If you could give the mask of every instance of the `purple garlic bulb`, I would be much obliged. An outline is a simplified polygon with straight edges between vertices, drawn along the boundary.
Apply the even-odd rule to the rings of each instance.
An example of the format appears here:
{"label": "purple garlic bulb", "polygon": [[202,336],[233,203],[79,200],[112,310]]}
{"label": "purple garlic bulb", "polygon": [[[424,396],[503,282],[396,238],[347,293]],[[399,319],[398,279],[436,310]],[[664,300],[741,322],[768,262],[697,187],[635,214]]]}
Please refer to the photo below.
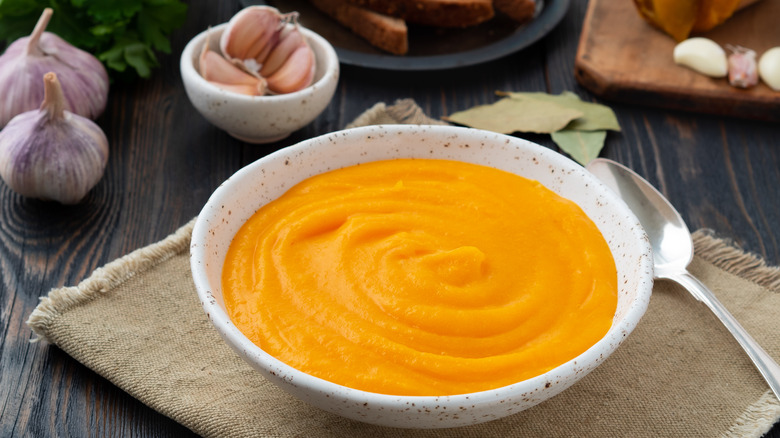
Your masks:
{"label": "purple garlic bulb", "polygon": [[0,129],[18,114],[38,108],[43,99],[44,93],[41,77],[48,72],[56,73],[65,91],[65,109],[73,113],[94,120],[104,111],[108,97],[109,81],[106,69],[95,56],[71,45],[57,35],[45,31],[52,14],[52,9],[47,8],[43,12],[31,35],[14,41],[0,57],[0,90],[4,90],[0,97]]}
{"label": "purple garlic bulb", "polygon": [[106,135],[95,122],[66,110],[63,90],[55,73],[50,72],[43,75],[45,93],[40,109],[24,112],[13,118],[0,133],[0,176],[12,190],[26,197],[57,201],[63,204],[77,204],[98,183],[104,173],[108,157],[108,141]]}

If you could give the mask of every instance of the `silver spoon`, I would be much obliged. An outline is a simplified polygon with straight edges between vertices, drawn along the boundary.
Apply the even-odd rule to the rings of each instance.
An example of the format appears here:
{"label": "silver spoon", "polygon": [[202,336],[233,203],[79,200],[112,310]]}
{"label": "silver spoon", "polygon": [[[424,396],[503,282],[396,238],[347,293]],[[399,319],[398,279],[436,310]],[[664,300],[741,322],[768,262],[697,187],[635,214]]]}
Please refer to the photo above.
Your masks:
{"label": "silver spoon", "polygon": [[776,396],[780,400],[780,366],[771,358],[717,299],[707,287],[687,271],[687,267],[693,258],[694,252],[691,234],[682,218],[666,198],[649,183],[630,169],[612,160],[596,158],[587,165],[587,169],[622,198],[637,217],[648,235],[653,250],[655,271],[654,278],[672,280],[683,286],[697,299],[707,305],[733,335],[752,360]]}

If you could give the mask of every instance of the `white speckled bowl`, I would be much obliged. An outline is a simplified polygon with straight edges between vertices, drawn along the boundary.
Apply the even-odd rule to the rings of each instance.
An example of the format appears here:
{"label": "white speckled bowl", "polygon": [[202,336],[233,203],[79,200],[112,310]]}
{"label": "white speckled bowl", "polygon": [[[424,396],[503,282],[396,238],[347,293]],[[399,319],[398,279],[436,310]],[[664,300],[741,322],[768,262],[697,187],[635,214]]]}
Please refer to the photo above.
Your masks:
{"label": "white speckled bowl", "polygon": [[209,34],[212,48],[218,51],[219,39],[227,24],[225,23],[198,34],[186,46],[181,55],[180,64],[181,74],[187,95],[195,108],[210,122],[238,139],[251,143],[267,143],[280,140],[313,121],[327,106],[331,100],[337,86],[340,72],[338,57],[333,47],[323,38],[309,29],[301,28],[304,35],[314,51],[317,65],[313,84],[303,90],[289,94],[258,96],[249,96],[223,90],[205,80],[198,72],[198,58]]}
{"label": "white speckled bowl", "polygon": [[[323,409],[356,420],[381,425],[410,428],[438,428],[470,425],[500,418],[529,408],[563,391],[598,366],[624,341],[643,315],[649,302],[653,281],[652,251],[642,227],[623,201],[581,166],[554,151],[518,138],[473,129],[445,126],[386,125],[351,129],[314,138],[275,152],[241,169],[214,192],[196,221],[191,242],[191,266],[194,280],[203,308],[218,331],[229,345],[267,378],[296,397]],[[604,234],[614,255],[618,273],[619,297],[613,324],[606,336],[580,356],[542,375],[498,389],[464,395],[419,397],[384,395],[357,390],[325,381],[291,368],[255,346],[232,324],[225,311],[222,299],[221,274],[225,254],[235,233],[256,210],[305,178],[330,170],[365,162],[396,158],[428,158],[451,159],[491,166],[537,180],[559,194],[579,204]]]}

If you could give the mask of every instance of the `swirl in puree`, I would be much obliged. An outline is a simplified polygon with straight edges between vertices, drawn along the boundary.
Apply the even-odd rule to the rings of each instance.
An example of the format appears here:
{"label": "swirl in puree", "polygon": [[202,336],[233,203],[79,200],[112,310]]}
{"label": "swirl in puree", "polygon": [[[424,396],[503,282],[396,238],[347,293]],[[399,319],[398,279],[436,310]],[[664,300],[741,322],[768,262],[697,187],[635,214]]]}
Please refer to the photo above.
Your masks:
{"label": "swirl in puree", "polygon": [[563,198],[533,180],[485,166],[435,159],[402,159],[367,163],[325,173],[305,180],[274,201],[262,207],[244,224],[230,245],[223,272],[224,301],[234,325],[263,350],[294,368],[332,382],[367,391],[397,395],[452,395],[492,389],[534,377],[572,359],[596,343],[609,330],[617,304],[617,277],[614,259],[600,231],[576,204]]}

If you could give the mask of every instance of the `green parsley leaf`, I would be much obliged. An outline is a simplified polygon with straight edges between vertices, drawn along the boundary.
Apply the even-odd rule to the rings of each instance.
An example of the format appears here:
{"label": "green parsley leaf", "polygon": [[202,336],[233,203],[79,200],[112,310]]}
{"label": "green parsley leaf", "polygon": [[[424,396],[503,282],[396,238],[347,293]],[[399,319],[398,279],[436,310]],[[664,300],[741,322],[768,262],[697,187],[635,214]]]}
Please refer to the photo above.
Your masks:
{"label": "green parsley leaf", "polygon": [[75,46],[94,54],[106,67],[113,78],[139,76],[147,79],[158,65],[157,53],[171,53],[170,34],[183,25],[186,18],[187,5],[177,0],[0,0],[0,41],[4,41],[7,45],[19,38],[30,34],[44,8],[51,7],[54,13],[46,31],[56,34]]}

